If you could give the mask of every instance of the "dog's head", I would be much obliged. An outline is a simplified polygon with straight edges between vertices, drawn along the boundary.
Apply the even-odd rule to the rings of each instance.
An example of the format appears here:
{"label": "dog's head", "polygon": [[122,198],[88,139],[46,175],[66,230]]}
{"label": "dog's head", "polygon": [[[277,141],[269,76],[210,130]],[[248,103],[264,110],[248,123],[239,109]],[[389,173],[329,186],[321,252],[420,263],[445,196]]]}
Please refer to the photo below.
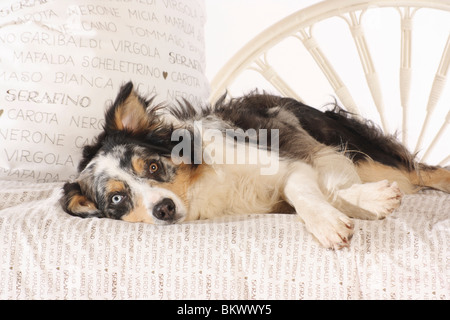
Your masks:
{"label": "dog's head", "polygon": [[82,217],[104,217],[128,221],[166,224],[181,221],[186,217],[188,205],[186,191],[193,168],[185,164],[177,165],[171,160],[171,127],[161,122],[153,109],[147,110],[150,101],[146,101],[134,91],[131,82],[122,87],[114,103],[105,115],[104,131],[98,136],[95,144],[84,147],[82,160],[79,167],[80,172],[76,181],[66,183],[63,189],[64,193],[60,202],[64,210],[71,215]]}

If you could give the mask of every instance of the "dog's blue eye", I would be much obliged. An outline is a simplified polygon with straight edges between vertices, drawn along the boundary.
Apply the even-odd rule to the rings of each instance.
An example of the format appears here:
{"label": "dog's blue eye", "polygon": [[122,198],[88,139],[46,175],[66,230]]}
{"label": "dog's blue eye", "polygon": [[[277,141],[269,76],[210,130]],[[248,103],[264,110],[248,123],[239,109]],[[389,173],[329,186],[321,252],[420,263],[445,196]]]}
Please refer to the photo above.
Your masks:
{"label": "dog's blue eye", "polygon": [[124,198],[124,196],[119,194],[118,194],[111,196],[111,203],[115,205],[116,205],[122,202]]}

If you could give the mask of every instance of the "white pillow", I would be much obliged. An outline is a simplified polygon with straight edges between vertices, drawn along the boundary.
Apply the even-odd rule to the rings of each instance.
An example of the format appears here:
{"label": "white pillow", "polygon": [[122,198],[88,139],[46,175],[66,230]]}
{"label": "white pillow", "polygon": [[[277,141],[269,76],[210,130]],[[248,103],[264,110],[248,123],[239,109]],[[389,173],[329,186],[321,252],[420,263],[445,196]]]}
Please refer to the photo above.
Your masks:
{"label": "white pillow", "polygon": [[59,1],[55,0],[22,2],[15,0],[2,0],[0,7],[0,134],[0,179],[12,180],[53,181],[67,180],[75,176],[83,145],[93,139],[102,129],[104,110],[114,99],[121,85],[131,79],[141,94],[148,96],[157,95],[156,102],[171,101],[184,98],[195,104],[203,104],[208,97],[209,87],[204,71],[205,66],[204,37],[205,10],[203,0],[73,0]]}

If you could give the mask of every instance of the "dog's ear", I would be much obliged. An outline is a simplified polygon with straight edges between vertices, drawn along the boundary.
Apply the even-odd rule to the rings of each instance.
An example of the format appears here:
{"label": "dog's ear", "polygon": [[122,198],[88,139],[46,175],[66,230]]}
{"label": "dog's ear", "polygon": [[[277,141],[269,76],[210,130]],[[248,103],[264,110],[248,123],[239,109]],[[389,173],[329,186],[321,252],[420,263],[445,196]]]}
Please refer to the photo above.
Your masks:
{"label": "dog's ear", "polygon": [[67,182],[63,187],[64,195],[60,198],[60,203],[64,211],[74,216],[78,216],[83,218],[96,217],[100,217],[100,212],[97,207],[96,204],[85,195],[82,194],[82,191],[79,183],[75,182],[71,183]]}
{"label": "dog's ear", "polygon": [[146,101],[134,91],[132,81],[122,86],[118,95],[113,105],[105,114],[105,131],[118,131],[126,130],[135,133],[144,131],[150,127],[150,120],[146,111],[147,105]]}

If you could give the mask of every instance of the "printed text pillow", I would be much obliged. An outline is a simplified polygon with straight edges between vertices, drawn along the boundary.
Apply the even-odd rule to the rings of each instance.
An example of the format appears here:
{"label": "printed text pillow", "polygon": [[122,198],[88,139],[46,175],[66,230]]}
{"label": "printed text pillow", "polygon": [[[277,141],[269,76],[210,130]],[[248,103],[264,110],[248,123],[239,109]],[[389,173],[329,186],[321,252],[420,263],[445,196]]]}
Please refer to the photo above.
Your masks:
{"label": "printed text pillow", "polygon": [[12,180],[59,181],[74,177],[84,144],[90,142],[102,129],[104,109],[111,103],[122,84],[132,79],[140,93],[149,97],[157,94],[156,102],[180,100],[184,98],[195,104],[205,103],[208,95],[208,85],[204,72],[205,62],[203,29],[205,20],[203,0],[67,0],[63,1],[51,0],[30,1],[2,0],[0,8],[0,179]]}

